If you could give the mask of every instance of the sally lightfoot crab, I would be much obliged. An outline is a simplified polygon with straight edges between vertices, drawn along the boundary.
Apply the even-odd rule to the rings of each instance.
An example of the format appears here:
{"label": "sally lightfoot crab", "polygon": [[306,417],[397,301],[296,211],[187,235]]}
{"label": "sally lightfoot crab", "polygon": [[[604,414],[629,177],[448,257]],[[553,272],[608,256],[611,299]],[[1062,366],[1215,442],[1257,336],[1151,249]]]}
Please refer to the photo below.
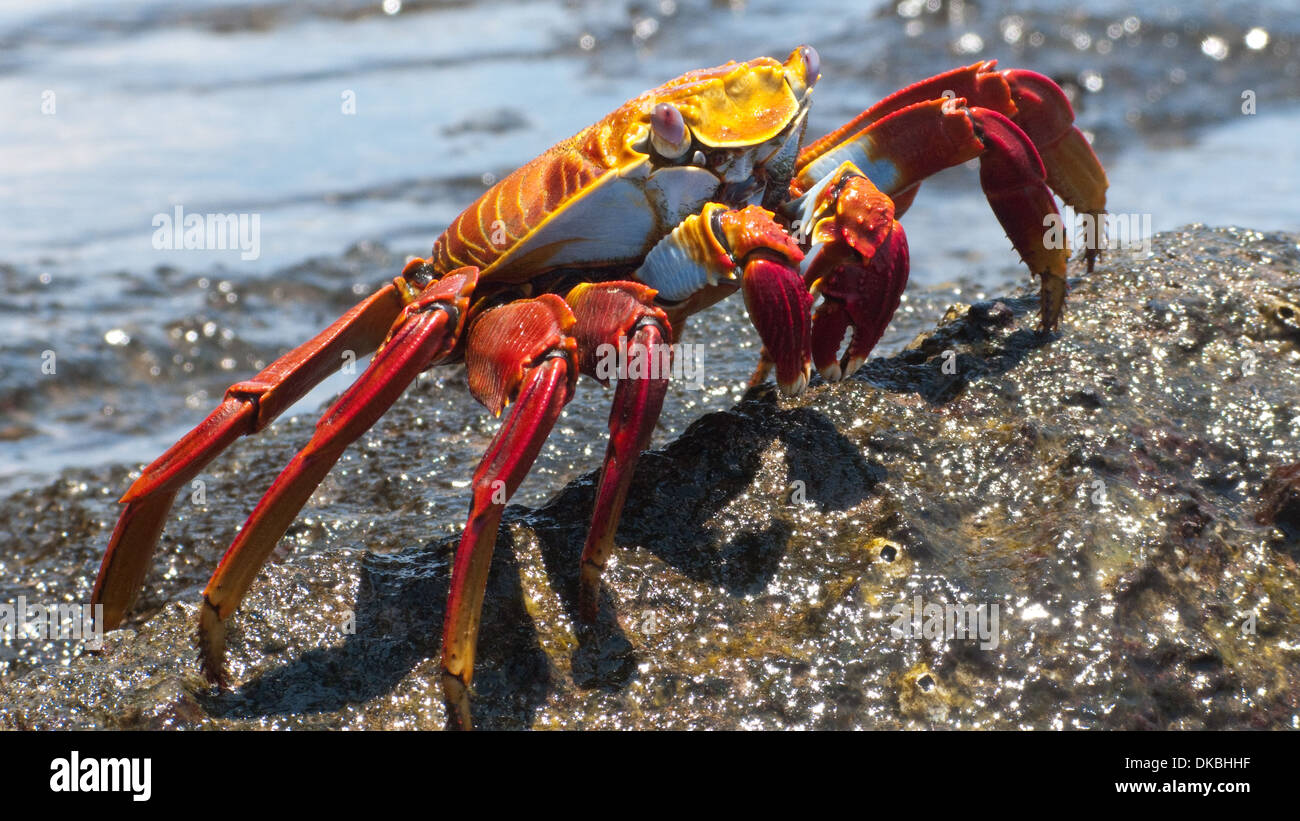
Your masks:
{"label": "sally lightfoot crab", "polygon": [[[1107,180],[1059,87],[1039,74],[981,63],[941,74],[897,92],[831,133],[804,146],[805,121],[819,74],[818,53],[805,45],[783,62],[767,58],[697,70],[641,95],[504,178],[452,222],[426,259],[412,259],[400,276],[358,304],[322,333],[228,390],[220,406],[143,472],[120,500],[125,504],[100,568],[92,599],[103,606],[105,629],[118,627],[142,586],[168,511],[179,488],[238,437],[259,431],[342,363],[346,354],[375,353],[367,369],[321,418],[311,439],[273,482],[225,554],[204,592],[198,635],[202,668],[212,681],[225,687],[225,627],[262,565],[343,450],[378,420],[422,370],[464,361],[471,394],[496,415],[510,410],[474,475],[469,517],[455,557],[444,624],[442,676],[450,726],[470,727],[470,684],[486,578],[503,508],[526,475],[582,373],[606,382],[597,359],[611,348],[666,358],[692,315],[740,289],[764,347],[755,382],[772,372],[784,394],[802,393],[814,367],[829,381],[846,378],[865,361],[896,309],[908,276],[908,246],[899,220],[926,176],[976,158],[989,203],[1029,270],[1041,279],[1041,325],[1054,330],[1065,301],[1067,248],[1047,246],[1044,225],[1057,212],[1053,191],[1079,212],[1102,214]],[[661,370],[616,380],[610,432],[579,575],[579,616],[594,618],[600,584],[638,455],[647,446],[668,387]]]}

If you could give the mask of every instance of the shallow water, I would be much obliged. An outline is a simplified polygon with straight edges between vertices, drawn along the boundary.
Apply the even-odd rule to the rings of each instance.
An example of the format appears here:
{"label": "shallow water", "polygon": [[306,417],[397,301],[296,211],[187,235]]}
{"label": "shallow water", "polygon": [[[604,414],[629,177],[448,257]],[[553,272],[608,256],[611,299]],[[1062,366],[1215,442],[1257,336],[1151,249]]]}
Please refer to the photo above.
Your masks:
{"label": "shallow water", "polygon": [[[406,256],[425,254],[440,229],[494,179],[637,93],[687,69],[815,44],[824,61],[811,130],[826,131],[901,84],[985,57],[1047,73],[1065,84],[1111,178],[1110,210],[1149,215],[1155,231],[1195,222],[1290,230],[1300,226],[1296,134],[1300,121],[1300,21],[1284,2],[1169,4],[1134,12],[1130,3],[893,3],[657,2],[393,3],[284,3],[10,2],[0,9],[0,105],[8,114],[0,139],[0,489],[48,484],[62,468],[147,462],[202,417],[226,387],[308,336],[399,269]],[[1024,276],[980,193],[974,168],[957,168],[929,183],[905,220],[913,250],[913,293],[881,349],[894,350],[930,324],[950,298],[1000,290]],[[696,320],[691,338],[708,346],[706,391],[676,389],[657,439],[661,444],[705,410],[727,406],[737,398],[757,351],[738,299]],[[471,465],[496,426],[468,396],[454,370],[416,391],[446,446],[426,466],[447,481],[447,507],[434,513],[436,530],[458,528]],[[534,505],[575,474],[596,466],[603,444],[607,397],[597,388],[576,400],[518,500]],[[243,261],[238,251],[155,251],[153,218],[180,206],[188,213],[252,213],[261,219],[259,258]],[[329,380],[297,406],[304,428],[348,377]],[[1253,92],[1258,114],[1242,114],[1245,90]]]}

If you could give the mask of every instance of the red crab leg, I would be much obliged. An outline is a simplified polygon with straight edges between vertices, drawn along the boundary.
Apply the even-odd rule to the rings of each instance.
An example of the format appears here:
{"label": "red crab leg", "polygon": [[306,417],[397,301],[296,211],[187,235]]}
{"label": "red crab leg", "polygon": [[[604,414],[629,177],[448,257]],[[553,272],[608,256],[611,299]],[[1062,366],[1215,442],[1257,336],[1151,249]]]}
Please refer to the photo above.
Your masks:
{"label": "red crab leg", "polygon": [[[1045,228],[1049,215],[1059,216],[1042,163],[1031,141],[1010,119],[990,109],[966,106],[964,98],[929,100],[896,111],[871,124],[800,171],[801,184],[831,159],[852,162],[884,192],[905,190],[936,172],[978,157],[981,162],[981,184],[995,214],[1028,268],[1041,279],[1043,329],[1055,329],[1064,301],[1068,248],[1048,248]],[[828,170],[815,182],[820,182],[835,169]],[[811,194],[816,185],[807,185]]]}
{"label": "red crab leg", "polygon": [[345,350],[364,357],[379,345],[404,303],[400,279],[362,301],[313,339],[281,357],[251,379],[228,387],[223,402],[200,424],[146,468],[120,501],[127,506],[120,516],[102,562],[92,595],[92,603],[104,605],[103,628],[109,630],[116,628],[134,603],[145,577],[166,516],[178,490],[197,475],[213,459],[239,437],[263,430],[280,414],[341,365]]}
{"label": "red crab leg", "polygon": [[498,416],[513,398],[513,409],[494,438],[475,473],[470,513],[454,562],[444,624],[442,674],[449,728],[471,729],[472,725],[468,689],[472,680],[478,628],[491,558],[504,506],[526,476],[563,407],[571,397],[577,374],[575,340],[567,334],[575,320],[564,300],[550,293],[534,299],[516,301],[483,313],[470,328],[466,358],[471,393]]}
{"label": "red crab leg", "polygon": [[[582,555],[579,592],[579,616],[586,621],[593,621],[597,616],[600,576],[612,550],[614,538],[638,457],[649,445],[667,390],[671,357],[669,324],[666,314],[653,304],[655,290],[633,281],[578,285],[565,297],[577,320],[574,329],[582,372],[606,384],[611,374],[618,379],[609,420],[610,435],[593,510],[592,522]],[[626,352],[622,362],[609,363],[621,349]]]}
{"label": "red crab leg", "polygon": [[323,414],[310,441],[288,464],[266,492],[223,557],[205,589],[199,628],[199,645],[203,669],[210,679],[224,688],[225,620],[237,609],[241,598],[281,537],[347,446],[373,425],[421,372],[439,361],[454,348],[462,329],[471,291],[477,281],[477,269],[465,267],[427,286],[399,315],[386,342],[357,381]]}
{"label": "red crab leg", "polygon": [[[1007,78],[1018,110],[1013,119],[1030,138],[1041,156],[1049,185],[1072,208],[1097,220],[1105,211],[1108,182],[1103,168],[1086,138],[1073,124],[1074,116],[1072,107],[1059,86],[1044,75],[1025,70],[1009,70],[1001,73]],[[1098,251],[1096,245],[1084,249],[1088,272],[1093,270]]]}
{"label": "red crab leg", "polygon": [[[864,129],[886,116],[913,105],[955,96],[967,99],[970,103],[995,110],[1010,116],[1016,112],[1005,78],[1001,74],[987,70],[996,64],[993,60],[945,72],[915,83],[897,91],[882,99],[842,126],[805,146],[800,152],[796,165],[800,175],[809,164],[842,144],[857,138]],[[803,194],[818,178],[812,177],[798,184],[797,194]],[[896,191],[886,191],[892,196]]]}
{"label": "red crab leg", "polygon": [[[1074,110],[1060,87],[1044,75],[1025,70],[995,71],[996,61],[987,61],[952,70],[921,81],[886,97],[837,130],[803,148],[797,164],[801,171],[817,158],[861,132],[866,127],[888,115],[912,105],[946,96],[966,98],[968,105],[991,109],[1011,118],[1030,138],[1045,164],[1048,185],[1077,211],[1097,216],[1104,212],[1108,181],[1102,167],[1086,138],[1074,125]],[[885,191],[894,198],[899,218],[907,209],[915,195],[918,181],[905,188],[891,188]],[[1090,271],[1096,255],[1095,247],[1086,250]],[[805,189],[797,181],[794,194],[802,194]]]}

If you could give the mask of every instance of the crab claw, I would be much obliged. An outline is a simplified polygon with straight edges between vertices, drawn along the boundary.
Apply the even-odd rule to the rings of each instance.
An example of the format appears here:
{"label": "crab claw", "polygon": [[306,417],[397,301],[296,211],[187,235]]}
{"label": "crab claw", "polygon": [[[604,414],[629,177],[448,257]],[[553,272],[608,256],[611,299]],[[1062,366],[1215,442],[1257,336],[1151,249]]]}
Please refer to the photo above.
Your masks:
{"label": "crab claw", "polygon": [[759,367],[750,380],[751,386],[762,382],[773,363],[777,364],[777,383],[788,396],[803,392],[811,373],[810,311],[812,299],[799,272],[805,254],[769,210],[753,205],[735,210],[718,203],[709,203],[698,213],[688,217],[651,249],[634,275],[635,280],[654,289],[663,302],[682,304],[721,285],[730,293],[739,272],[748,312],[765,346]]}
{"label": "crab claw", "polygon": [[764,357],[775,363],[777,384],[786,396],[800,395],[807,385],[811,374],[810,312],[812,299],[799,272],[803,254],[798,245],[775,221],[772,213],[756,206],[719,213],[718,224],[722,237],[728,247],[730,259],[743,266],[742,287],[747,309],[764,345]]}
{"label": "crab claw", "polygon": [[[906,235],[895,217],[895,204],[850,162],[845,162],[814,188],[800,204],[802,211],[801,223],[810,224],[809,239],[816,249],[807,267],[805,277],[809,290],[823,299],[813,319],[812,352],[814,365],[827,381],[837,381],[857,371],[877,343],[898,306],[908,278],[909,259]],[[842,362],[838,353],[849,329],[853,331]]]}
{"label": "crab claw", "polygon": [[[864,259],[856,253],[837,253],[824,251],[815,260],[809,275],[815,277],[815,290],[823,299],[813,319],[812,350],[814,364],[825,379],[832,382],[850,376],[859,369],[880,339],[898,307],[907,283],[909,270],[909,251],[903,227],[894,221],[893,227],[870,257]],[[839,351],[846,333],[851,327],[852,336],[841,361]]]}
{"label": "crab claw", "polygon": [[813,298],[806,288],[797,268],[782,259],[763,254],[753,256],[745,266],[742,284],[747,309],[764,345],[764,355],[775,364],[777,384],[786,396],[801,395],[809,380],[811,372],[811,324],[809,316]]}

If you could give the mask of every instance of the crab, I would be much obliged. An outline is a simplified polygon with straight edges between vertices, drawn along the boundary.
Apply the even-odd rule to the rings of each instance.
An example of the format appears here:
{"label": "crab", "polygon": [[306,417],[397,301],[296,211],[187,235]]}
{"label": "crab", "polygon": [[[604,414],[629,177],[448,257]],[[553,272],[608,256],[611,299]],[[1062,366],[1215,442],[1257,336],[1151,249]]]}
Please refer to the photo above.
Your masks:
{"label": "crab", "polygon": [[[583,374],[614,388],[607,444],[578,577],[578,617],[596,616],[601,573],[611,552],[638,455],[647,447],[667,392],[668,371],[627,366],[637,355],[668,363],[688,318],[740,289],[763,347],[752,383],[772,374],[783,394],[805,391],[814,367],[827,382],[847,378],[864,363],[897,308],[908,277],[908,244],[900,221],[924,179],[945,168],[978,159],[981,187],[1024,264],[1040,279],[1042,331],[1056,329],[1065,302],[1068,249],[1048,240],[1044,227],[1058,214],[1053,192],[1079,213],[1102,215],[1107,179],[1059,86],[1043,75],[982,62],[926,79],[889,96],[840,128],[806,145],[803,134],[821,62],[815,49],[801,45],[784,62],[766,57],[694,71],[644,93],[502,179],[457,217],[436,241],[429,259],[413,258],[400,274],[317,335],[249,379],[230,386],[216,410],[142,472],[120,500],[124,504],[92,592],[107,630],[119,626],[142,586],[169,510],[179,488],[240,436],[257,433],[351,356],[375,352],[366,370],[323,415],[310,439],[272,483],[222,558],[203,594],[197,635],[202,669],[213,684],[226,689],[226,626],[255,577],[301,509],[344,450],[380,418],[420,373],[436,365],[464,362],[470,393],[497,417],[509,411],[474,474],[468,520],[455,555],[444,622],[441,673],[449,727],[471,728],[471,682],[486,580],[503,508],[523,480]],[[613,350],[628,355],[612,371],[603,360]]]}

